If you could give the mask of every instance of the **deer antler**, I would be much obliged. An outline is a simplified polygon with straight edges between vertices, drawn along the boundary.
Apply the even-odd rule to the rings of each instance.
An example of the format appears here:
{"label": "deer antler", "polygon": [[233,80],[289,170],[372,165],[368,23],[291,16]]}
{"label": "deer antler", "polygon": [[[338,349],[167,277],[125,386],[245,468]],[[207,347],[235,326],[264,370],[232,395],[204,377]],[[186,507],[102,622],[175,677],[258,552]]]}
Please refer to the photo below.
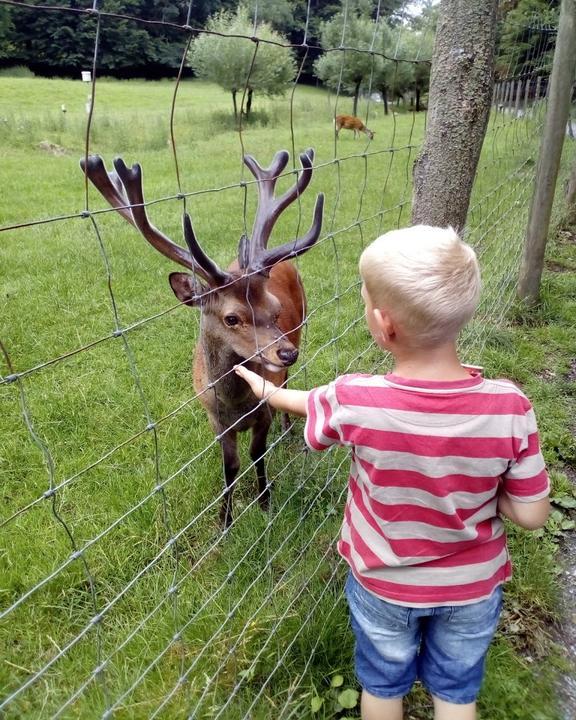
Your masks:
{"label": "deer antler", "polygon": [[115,171],[108,173],[101,157],[94,155],[88,157],[86,163],[83,158],[79,164],[89,179],[102,195],[117,212],[137,229],[153,247],[166,257],[199,274],[211,285],[223,284],[228,281],[229,275],[220,269],[218,265],[206,255],[198,243],[193,230],[190,216],[186,213],[183,218],[184,234],[189,250],[175,243],[150,223],[146,211],[143,194],[141,166],[136,163],[129,169],[121,158],[115,158],[114,163]]}
{"label": "deer antler", "polygon": [[277,178],[288,163],[289,155],[287,151],[277,152],[270,166],[264,170],[251,155],[244,156],[244,162],[258,182],[258,208],[250,242],[243,236],[240,243],[239,260],[241,267],[255,271],[266,272],[267,268],[283,260],[302,254],[317,241],[321,231],[324,197],[322,193],[318,194],[314,211],[312,226],[305,236],[268,250],[267,246],[273,228],[280,215],[290,204],[302,194],[308,186],[312,177],[313,149],[310,148],[300,155],[302,170],[295,184],[278,198],[273,197]]}

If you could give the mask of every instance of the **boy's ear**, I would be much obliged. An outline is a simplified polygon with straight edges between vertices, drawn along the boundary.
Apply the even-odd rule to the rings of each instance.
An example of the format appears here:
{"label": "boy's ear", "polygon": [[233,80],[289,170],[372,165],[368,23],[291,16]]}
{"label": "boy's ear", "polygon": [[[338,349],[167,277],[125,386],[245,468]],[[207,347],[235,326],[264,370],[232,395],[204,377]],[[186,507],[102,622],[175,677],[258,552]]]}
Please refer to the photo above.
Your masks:
{"label": "boy's ear", "polygon": [[388,312],[375,308],[371,311],[373,312],[376,325],[380,331],[384,340],[387,340],[394,337],[396,333],[395,326],[391,317]]}
{"label": "boy's ear", "polygon": [[202,295],[208,292],[209,288],[192,275],[181,272],[174,272],[169,275],[169,281],[172,289],[177,298],[183,303],[191,307],[200,307],[202,300]]}

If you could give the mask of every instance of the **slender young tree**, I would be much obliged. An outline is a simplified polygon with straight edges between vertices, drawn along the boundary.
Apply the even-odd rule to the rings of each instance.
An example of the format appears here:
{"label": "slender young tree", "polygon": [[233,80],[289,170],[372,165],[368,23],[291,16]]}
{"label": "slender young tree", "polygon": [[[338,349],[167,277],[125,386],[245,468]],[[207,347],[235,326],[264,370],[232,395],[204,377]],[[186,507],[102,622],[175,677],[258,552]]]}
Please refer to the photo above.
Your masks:
{"label": "slender young tree", "polygon": [[357,115],[358,101],[361,89],[375,88],[375,79],[382,73],[382,57],[371,54],[369,50],[380,51],[379,34],[382,20],[378,23],[368,17],[359,14],[355,11],[337,13],[333,19],[321,25],[321,45],[325,52],[314,64],[316,76],[327,84],[331,89],[351,94],[353,98],[353,115]]}
{"label": "slender young tree", "polygon": [[236,12],[222,11],[211,17],[206,24],[207,33],[199,35],[192,45],[189,57],[189,61],[195,73],[199,77],[216,83],[231,93],[235,118],[238,119],[240,111],[245,109],[238,107],[238,93],[247,93],[246,115],[250,115],[253,93],[259,93],[270,96],[282,94],[295,76],[296,64],[291,49],[267,42],[260,42],[257,47],[251,38],[255,36],[260,40],[283,44],[288,42],[281,34],[273,30],[269,24],[264,22],[254,27],[254,22],[245,6],[239,6]]}
{"label": "slender young tree", "polygon": [[489,116],[493,87],[497,0],[442,0],[441,4],[432,63],[427,130],[424,145],[414,167],[414,182],[412,222],[444,226],[451,225],[461,230],[465,225],[472,187]]}

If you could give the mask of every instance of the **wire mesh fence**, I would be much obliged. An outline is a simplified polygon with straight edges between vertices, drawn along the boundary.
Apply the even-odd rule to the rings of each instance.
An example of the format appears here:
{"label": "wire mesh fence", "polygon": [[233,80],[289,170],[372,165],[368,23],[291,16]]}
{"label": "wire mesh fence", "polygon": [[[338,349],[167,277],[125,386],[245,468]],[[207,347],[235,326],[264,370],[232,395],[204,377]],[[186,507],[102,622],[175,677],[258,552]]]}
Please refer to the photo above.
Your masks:
{"label": "wire mesh fence", "polygon": [[[272,495],[270,511],[261,511],[246,434],[240,434],[242,467],[234,482],[234,522],[224,530],[217,517],[224,495],[222,453],[202,408],[191,381],[191,357],[204,327],[201,312],[174,302],[165,276],[173,268],[91,190],[74,160],[50,157],[38,162],[36,176],[24,182],[10,162],[23,204],[6,210],[0,241],[7,282],[2,345],[3,470],[1,631],[3,649],[1,712],[7,717],[292,718],[337,716],[332,696],[353,688],[352,643],[341,591],[345,569],[335,550],[346,489],[348,457],[341,449],[311,455],[303,444],[301,420],[287,429],[275,418],[264,459]],[[61,135],[84,144],[84,154],[131,154],[143,165],[147,211],[156,225],[180,243],[182,210],[188,211],[204,248],[223,268],[236,257],[238,238],[250,232],[256,206],[256,182],[248,177],[241,156],[250,152],[265,166],[279,148],[289,147],[293,168],[279,179],[280,192],[299,178],[298,153],[311,146],[316,150],[312,183],[279,221],[275,237],[294,238],[308,225],[316,192],[327,195],[323,231],[314,247],[296,261],[307,294],[307,310],[298,362],[289,374],[291,386],[310,388],[347,371],[376,371],[383,363],[365,328],[356,263],[364,245],[385,230],[409,224],[412,164],[425,130],[424,98],[414,72],[412,85],[399,82],[407,68],[429,69],[432,24],[421,26],[417,50],[404,41],[405,27],[400,24],[384,49],[377,43],[384,19],[378,6],[366,40],[353,45],[353,13],[344,2],[339,45],[322,49],[339,63],[333,93],[313,92],[298,82],[312,45],[304,34],[292,87],[283,100],[266,100],[260,126],[250,125],[243,115],[250,83],[245,79],[240,98],[239,126],[230,131],[215,108],[224,100],[206,85],[181,79],[193,40],[207,31],[122,12],[18,4],[32,12],[75,12],[94,28],[94,58],[87,118],[67,118]],[[468,240],[477,248],[483,268],[484,292],[480,314],[461,340],[464,359],[474,362],[512,304],[543,115],[554,27],[530,17],[525,24],[536,40],[527,53],[507,56],[498,84],[469,217]],[[114,84],[99,76],[99,53],[103,37],[120,21],[182,32],[182,66],[177,80],[161,87],[164,106],[150,108],[138,87],[129,98],[146,106],[138,112],[114,114],[123,101]],[[376,137],[334,135],[333,117],[352,105],[345,74],[351,55],[369,62],[357,110]],[[27,122],[54,129],[63,119],[12,116],[3,131],[5,141]],[[256,20],[253,36],[221,35],[222,42],[241,40],[252,50],[251,69],[262,45],[279,42],[259,39]],[[376,91],[379,61],[389,63],[385,95]],[[41,198],[36,186],[54,188]],[[306,28],[313,15],[308,2]]]}

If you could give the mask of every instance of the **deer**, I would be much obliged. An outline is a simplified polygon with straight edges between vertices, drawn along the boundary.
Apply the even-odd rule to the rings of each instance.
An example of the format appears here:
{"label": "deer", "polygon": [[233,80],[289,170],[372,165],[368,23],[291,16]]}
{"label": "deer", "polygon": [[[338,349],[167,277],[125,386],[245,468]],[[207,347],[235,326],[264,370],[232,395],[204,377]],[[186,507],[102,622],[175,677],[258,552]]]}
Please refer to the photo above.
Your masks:
{"label": "deer", "polygon": [[262,168],[250,154],[242,158],[257,182],[258,202],[251,237],[240,236],[236,258],[225,271],[204,252],[196,237],[189,213],[183,213],[183,233],[187,248],[173,241],[149,222],[143,193],[142,168],[137,162],[129,169],[121,157],[113,160],[114,170],[108,173],[101,157],[93,154],[80,162],[83,171],[107,202],[126,220],[161,254],[191,272],[170,272],[169,284],[181,304],[201,310],[200,334],[194,351],[193,370],[193,385],[221,447],[224,469],[224,487],[219,517],[221,523],[227,530],[233,522],[232,497],[236,477],[240,469],[237,439],[238,432],[251,431],[250,455],[256,470],[258,503],[267,512],[270,504],[270,490],[266,475],[264,459],[274,411],[269,405],[257,399],[246,382],[234,373],[233,368],[240,363],[279,385],[287,382],[288,369],[298,358],[301,329],[306,317],[306,297],[300,275],[290,259],[301,255],[311,248],[320,236],[323,216],[324,194],[317,195],[310,229],[303,236],[269,249],[268,242],[275,224],[283,211],[303,194],[312,179],[314,151],[308,148],[300,157],[301,169],[294,184],[279,197],[275,197],[275,184],[290,159],[287,151],[277,151],[269,168]]}
{"label": "deer", "polygon": [[356,139],[358,133],[362,132],[366,134],[371,141],[374,136],[374,132],[365,126],[361,119],[355,116],[349,115],[337,115],[334,120],[336,135],[338,138],[339,132],[342,128],[352,130],[354,131],[354,138]]}

